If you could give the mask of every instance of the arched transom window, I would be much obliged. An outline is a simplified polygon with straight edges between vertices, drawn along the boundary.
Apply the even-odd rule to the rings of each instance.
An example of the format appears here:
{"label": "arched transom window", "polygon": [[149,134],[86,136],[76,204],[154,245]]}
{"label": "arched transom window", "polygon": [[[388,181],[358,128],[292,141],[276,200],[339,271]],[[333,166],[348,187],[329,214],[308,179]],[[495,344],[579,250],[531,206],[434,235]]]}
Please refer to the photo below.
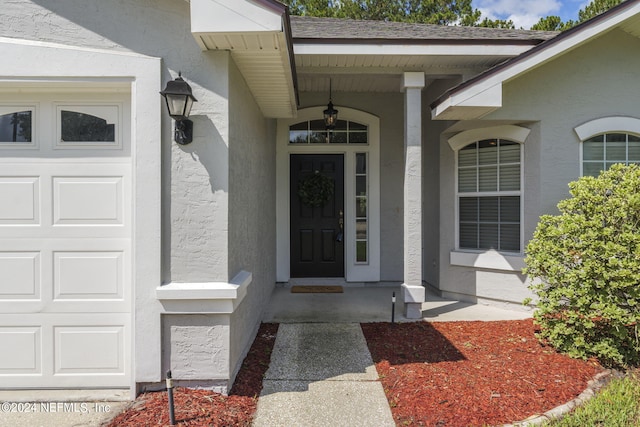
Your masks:
{"label": "arched transom window", "polygon": [[289,127],[289,144],[368,144],[368,126],[363,124],[348,120],[337,120],[336,127],[332,130],[327,130],[323,119],[318,120],[309,120],[297,123]]}

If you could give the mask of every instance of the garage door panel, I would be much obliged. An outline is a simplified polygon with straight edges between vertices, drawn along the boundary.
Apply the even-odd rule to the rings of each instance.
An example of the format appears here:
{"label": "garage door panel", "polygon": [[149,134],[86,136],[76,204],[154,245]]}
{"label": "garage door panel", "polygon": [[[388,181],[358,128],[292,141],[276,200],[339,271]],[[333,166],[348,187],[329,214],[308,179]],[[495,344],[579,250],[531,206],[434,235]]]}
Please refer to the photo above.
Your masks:
{"label": "garage door panel", "polygon": [[130,344],[130,313],[93,313],[90,318],[83,314],[55,313],[35,313],[33,314],[0,314],[0,349],[16,348],[16,352],[0,352],[0,384],[4,387],[40,388],[77,387],[119,387],[128,386]]}
{"label": "garage door panel", "polygon": [[0,252],[0,288],[0,300],[12,300],[16,299],[25,300],[39,300],[41,291],[40,264],[40,252]]}
{"label": "garage door panel", "polygon": [[124,277],[123,252],[94,252],[84,251],[82,252],[57,252],[53,253],[54,261],[54,300],[75,299],[89,299],[93,300],[104,299],[123,299]]}
{"label": "garage door panel", "polygon": [[4,349],[0,353],[0,378],[4,375],[38,375],[42,373],[42,364],[41,360],[42,354],[41,327],[22,326],[20,327],[0,327],[0,348]]}
{"label": "garage door panel", "polygon": [[[0,141],[0,388],[126,387],[130,385],[132,282],[133,201],[129,94],[85,93],[66,94],[50,91],[42,94],[29,94],[30,99],[3,99],[0,114],[20,115],[30,132],[21,136],[11,135],[8,141]],[[106,144],[101,137],[93,138],[97,126],[110,138]],[[87,114],[106,120],[105,126],[93,119],[87,120]]]}
{"label": "garage door panel", "polygon": [[55,375],[68,374],[124,374],[125,370],[124,359],[124,326],[82,326],[68,327],[54,327],[55,350]]}
{"label": "garage door panel", "polygon": [[107,224],[122,225],[124,220],[124,202],[122,184],[123,177],[53,177],[53,184],[54,189],[53,202],[54,215],[53,222],[56,225],[83,224]]}
{"label": "garage door panel", "polygon": [[0,225],[23,224],[38,224],[40,220],[40,206],[39,185],[40,179],[36,176],[17,177],[5,176],[0,176],[0,202]]}

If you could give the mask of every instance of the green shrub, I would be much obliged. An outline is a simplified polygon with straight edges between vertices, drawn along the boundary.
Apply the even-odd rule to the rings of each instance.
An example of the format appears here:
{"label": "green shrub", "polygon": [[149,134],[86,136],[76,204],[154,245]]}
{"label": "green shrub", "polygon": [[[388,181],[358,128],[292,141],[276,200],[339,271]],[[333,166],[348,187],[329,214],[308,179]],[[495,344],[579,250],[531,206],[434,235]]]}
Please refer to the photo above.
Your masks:
{"label": "green shrub", "polygon": [[577,358],[597,357],[604,365],[621,366],[637,365],[640,358],[640,166],[615,165],[598,177],[585,177],[569,184],[572,197],[559,203],[560,216],[543,215],[532,238],[527,247],[524,272],[535,279],[530,287],[538,297],[535,319],[540,328],[540,336],[559,350]]}

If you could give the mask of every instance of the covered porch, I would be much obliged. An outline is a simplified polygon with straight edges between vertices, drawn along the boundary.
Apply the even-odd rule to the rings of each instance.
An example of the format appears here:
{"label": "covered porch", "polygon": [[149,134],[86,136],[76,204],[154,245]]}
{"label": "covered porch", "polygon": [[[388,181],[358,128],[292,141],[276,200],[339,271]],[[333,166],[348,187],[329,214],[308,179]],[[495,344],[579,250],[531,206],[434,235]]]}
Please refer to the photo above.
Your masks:
{"label": "covered porch", "polygon": [[[278,286],[274,289],[262,320],[268,323],[349,323],[392,322],[392,311],[395,309],[394,322],[404,322],[414,320],[406,317],[401,308],[405,303],[401,285],[388,284],[372,286],[343,286],[343,293],[291,293],[291,286]],[[436,291],[427,286],[425,301],[420,304],[420,319],[427,321],[467,321],[516,320],[531,317],[531,311],[524,307],[519,310],[512,308],[500,308],[439,297]],[[397,301],[392,303],[394,293]]]}

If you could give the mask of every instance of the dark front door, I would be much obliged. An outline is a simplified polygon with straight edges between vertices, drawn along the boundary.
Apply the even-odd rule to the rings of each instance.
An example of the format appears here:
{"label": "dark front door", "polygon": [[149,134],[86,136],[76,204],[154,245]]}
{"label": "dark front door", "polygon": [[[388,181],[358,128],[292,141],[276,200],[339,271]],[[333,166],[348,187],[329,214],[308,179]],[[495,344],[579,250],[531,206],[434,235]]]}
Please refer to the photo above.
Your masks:
{"label": "dark front door", "polygon": [[326,155],[291,155],[290,173],[291,269],[291,277],[344,277],[344,237],[343,233],[344,209],[344,155]]}

